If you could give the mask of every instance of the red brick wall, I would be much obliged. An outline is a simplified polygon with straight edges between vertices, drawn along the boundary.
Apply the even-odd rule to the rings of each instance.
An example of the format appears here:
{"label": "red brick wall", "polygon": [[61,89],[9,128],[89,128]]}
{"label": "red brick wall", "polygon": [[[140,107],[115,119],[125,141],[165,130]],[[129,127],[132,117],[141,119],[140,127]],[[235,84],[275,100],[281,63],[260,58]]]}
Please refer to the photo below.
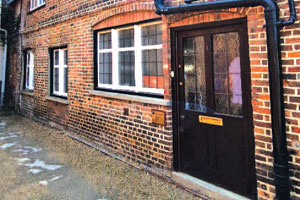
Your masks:
{"label": "red brick wall", "polygon": [[[34,49],[35,59],[35,83],[34,96],[22,95],[22,100],[21,109],[24,114],[29,114],[42,120],[48,120],[56,123],[77,133],[84,138],[91,141],[96,144],[104,146],[115,153],[132,161],[163,168],[172,168],[172,135],[171,112],[170,107],[154,105],[146,103],[140,103],[133,101],[115,99],[96,96],[88,92],[94,89],[93,82],[93,71],[94,67],[93,56],[93,31],[95,24],[98,30],[104,24],[116,25],[160,17],[153,12],[155,6],[139,1],[139,3],[133,4],[120,4],[120,7],[110,9],[109,11],[102,11],[98,8],[98,12],[93,12],[77,18],[71,18],[67,21],[63,20],[59,23],[53,23],[53,25],[41,28],[36,28],[35,32],[30,28],[37,25],[46,16],[40,18],[36,17],[43,14],[48,7],[47,3],[45,8],[38,10],[27,17],[23,35],[23,49]],[[64,104],[47,99],[48,91],[48,64],[49,60],[48,49],[52,47],[58,47],[64,45],[68,46],[69,87],[68,98],[69,104]],[[158,109],[166,112],[167,122],[165,126],[158,125],[151,123],[151,109]],[[121,17],[125,12],[130,14],[120,20],[116,20],[113,16],[119,14]],[[169,84],[165,84],[166,94],[170,94]],[[141,14],[138,19],[133,11],[140,10]],[[124,115],[124,108],[129,108],[129,115]],[[169,75],[166,70],[165,82],[168,82]],[[50,15],[57,15],[54,11],[45,15]],[[111,19],[120,22],[112,24]],[[109,4],[112,8],[115,5]],[[165,99],[170,96],[166,95]]]}
{"label": "red brick wall", "polygon": [[[27,15],[27,1],[23,0],[23,38],[22,49],[31,48],[35,50],[35,85],[34,96],[22,95],[20,107],[23,114],[54,122],[77,133],[82,137],[99,145],[103,145],[114,153],[133,161],[159,167],[171,169],[173,160],[172,139],[172,112],[171,107],[161,106],[126,100],[96,96],[89,93],[93,88],[93,29],[108,26],[116,23],[118,17],[122,17],[125,13],[129,13],[131,17],[122,18],[121,23],[128,23],[140,17],[149,18],[155,18],[153,0],[136,1],[132,0],[122,1],[111,1],[92,0],[87,2],[82,0],[46,1],[46,7]],[[171,15],[162,17],[163,25],[164,83],[165,94],[164,99],[171,100],[172,95],[170,77],[171,62],[170,27],[216,21],[243,17],[247,17],[248,21],[249,51],[251,68],[252,100],[255,142],[255,157],[258,188],[258,195],[260,199],[270,199],[274,197],[274,189],[272,169],[273,162],[269,86],[269,78],[267,64],[267,50],[263,7],[228,9],[224,10]],[[299,139],[300,127],[300,36],[299,20],[294,25],[286,27],[281,30],[283,72],[285,104],[286,108],[288,148],[297,152],[289,158],[292,185],[291,196],[300,198],[300,143]],[[50,101],[45,98],[48,94],[49,55],[48,48],[67,45],[69,53],[69,91],[68,95],[69,105]],[[151,124],[151,109],[157,109],[165,111],[167,115],[167,121],[166,126]],[[17,85],[20,81],[20,64],[12,65],[10,73],[14,77],[10,79],[11,83]],[[278,1],[280,9],[280,18],[287,19],[289,14],[287,0]],[[129,108],[129,115],[124,115],[124,108]],[[167,3],[178,4],[177,0],[171,1]],[[299,2],[296,9],[300,12]],[[12,90],[18,90],[17,86]]]}

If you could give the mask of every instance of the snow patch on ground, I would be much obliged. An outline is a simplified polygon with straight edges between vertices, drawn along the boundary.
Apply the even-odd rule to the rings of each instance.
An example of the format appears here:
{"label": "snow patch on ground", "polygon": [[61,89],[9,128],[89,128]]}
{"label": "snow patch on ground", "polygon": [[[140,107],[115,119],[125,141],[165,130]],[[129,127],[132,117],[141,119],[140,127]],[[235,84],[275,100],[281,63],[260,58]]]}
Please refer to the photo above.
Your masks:
{"label": "snow patch on ground", "polygon": [[22,155],[26,155],[30,152],[28,150],[20,149],[16,149],[18,150],[13,150],[13,152],[22,152]]}
{"label": "snow patch on ground", "polygon": [[3,140],[1,141],[5,140],[18,137],[17,135],[9,135],[11,136],[0,137],[0,140]]}
{"label": "snow patch on ground", "polygon": [[14,150],[11,152],[23,152],[25,150],[21,149],[16,149],[18,150]]}
{"label": "snow patch on ground", "polygon": [[39,181],[40,186],[41,185],[44,185],[45,186],[49,184],[49,182],[52,182],[57,180],[63,177],[61,176],[57,176],[53,178],[48,181],[47,180]]}
{"label": "snow patch on ground", "polygon": [[31,160],[28,158],[14,158],[17,160],[18,164],[19,165],[23,165],[24,162],[29,161]]}
{"label": "snow patch on ground", "polygon": [[[12,132],[8,133],[4,132],[1,132],[0,135],[5,135],[6,134],[10,136],[14,135],[18,135],[22,133],[23,132]],[[0,130],[4,128],[2,127],[0,127]]]}
{"label": "snow patch on ground", "polygon": [[18,135],[22,133],[23,132],[12,132],[8,133],[8,135]]}
{"label": "snow patch on ground", "polygon": [[36,153],[42,151],[42,148],[36,148],[29,146],[25,146],[25,147],[15,150],[12,151],[15,152],[20,152],[23,154],[21,155],[26,155],[30,153],[30,154],[32,153]]}
{"label": "snow patch on ground", "polygon": [[31,164],[25,164],[25,166],[32,168],[41,168],[47,170],[53,171],[58,169],[62,167],[61,165],[46,165],[45,162],[38,159],[36,160],[35,161],[35,162]]}
{"label": "snow patch on ground", "polygon": [[31,153],[36,153],[42,151],[42,148],[36,148],[29,146],[25,146],[24,149],[30,149],[31,151]]}
{"label": "snow patch on ground", "polygon": [[16,144],[18,143],[16,142],[12,143],[8,143],[4,144],[1,146],[0,147],[2,149],[6,149],[12,147]]}
{"label": "snow patch on ground", "polygon": [[36,174],[40,173],[41,172],[43,171],[39,169],[29,169],[29,173]]}
{"label": "snow patch on ground", "polygon": [[39,181],[40,186],[41,185],[45,185],[44,186],[48,185],[48,181],[46,180],[42,180],[44,181]]}
{"label": "snow patch on ground", "polygon": [[49,182],[52,182],[57,180],[63,177],[61,176],[57,176],[49,180]]}

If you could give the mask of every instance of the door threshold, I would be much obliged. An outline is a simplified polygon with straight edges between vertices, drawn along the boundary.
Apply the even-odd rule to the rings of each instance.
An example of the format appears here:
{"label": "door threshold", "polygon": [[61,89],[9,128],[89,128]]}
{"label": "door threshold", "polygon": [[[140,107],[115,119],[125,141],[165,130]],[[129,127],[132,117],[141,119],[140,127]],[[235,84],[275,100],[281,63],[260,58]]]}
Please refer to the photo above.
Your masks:
{"label": "door threshold", "polygon": [[178,184],[179,184],[194,191],[198,192],[207,196],[212,199],[229,200],[249,200],[249,199],[240,195],[212,184],[183,173],[179,172],[171,172],[171,179]]}

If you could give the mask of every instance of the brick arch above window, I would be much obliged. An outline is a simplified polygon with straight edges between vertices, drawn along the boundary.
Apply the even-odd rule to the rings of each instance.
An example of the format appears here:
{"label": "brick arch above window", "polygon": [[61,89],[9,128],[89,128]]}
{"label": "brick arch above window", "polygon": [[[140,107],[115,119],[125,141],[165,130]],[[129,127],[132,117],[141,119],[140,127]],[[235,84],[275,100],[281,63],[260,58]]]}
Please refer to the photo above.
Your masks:
{"label": "brick arch above window", "polygon": [[158,18],[162,17],[158,15],[153,11],[144,10],[142,11],[136,11],[128,12],[121,14],[111,16],[107,18],[103,19],[99,22],[94,25],[92,29],[97,30],[105,28],[119,26],[134,23],[147,20]]}

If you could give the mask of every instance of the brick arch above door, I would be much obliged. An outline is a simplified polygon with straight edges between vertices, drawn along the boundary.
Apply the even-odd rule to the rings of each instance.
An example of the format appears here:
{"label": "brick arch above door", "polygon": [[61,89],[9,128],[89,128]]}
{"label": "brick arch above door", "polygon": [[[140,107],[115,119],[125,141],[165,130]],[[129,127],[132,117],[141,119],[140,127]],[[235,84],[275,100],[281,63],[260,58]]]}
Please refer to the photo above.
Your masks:
{"label": "brick arch above door", "polygon": [[236,9],[217,10],[200,12],[186,13],[166,16],[166,22],[172,27],[187,25],[202,23],[219,21],[232,19],[246,17],[251,9],[252,8],[234,8]]}

